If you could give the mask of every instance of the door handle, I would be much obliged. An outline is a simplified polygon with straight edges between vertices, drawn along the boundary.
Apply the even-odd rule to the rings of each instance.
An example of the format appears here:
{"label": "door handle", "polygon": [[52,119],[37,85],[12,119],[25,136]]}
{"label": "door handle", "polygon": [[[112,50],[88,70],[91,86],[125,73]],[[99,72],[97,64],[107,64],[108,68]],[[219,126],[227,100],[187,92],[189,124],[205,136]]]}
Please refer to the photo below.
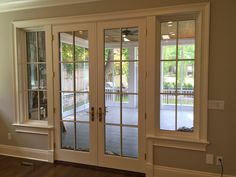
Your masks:
{"label": "door handle", "polygon": [[93,122],[95,118],[95,111],[94,107],[91,107],[91,111],[89,113],[91,117],[91,121]]}
{"label": "door handle", "polygon": [[99,107],[98,112],[99,122],[102,122],[103,112],[102,113],[102,109],[103,108]]}

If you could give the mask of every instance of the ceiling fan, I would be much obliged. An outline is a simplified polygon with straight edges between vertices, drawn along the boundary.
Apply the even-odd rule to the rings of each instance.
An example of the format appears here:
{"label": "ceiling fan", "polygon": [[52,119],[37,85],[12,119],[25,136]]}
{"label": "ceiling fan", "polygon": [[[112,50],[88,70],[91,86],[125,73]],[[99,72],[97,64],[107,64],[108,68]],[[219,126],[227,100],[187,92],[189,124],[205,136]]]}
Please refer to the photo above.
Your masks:
{"label": "ceiling fan", "polygon": [[133,36],[137,36],[138,34],[138,29],[132,30],[127,28],[124,30],[122,30],[122,35],[124,39],[124,41],[128,42],[129,40],[130,42],[130,37]]}

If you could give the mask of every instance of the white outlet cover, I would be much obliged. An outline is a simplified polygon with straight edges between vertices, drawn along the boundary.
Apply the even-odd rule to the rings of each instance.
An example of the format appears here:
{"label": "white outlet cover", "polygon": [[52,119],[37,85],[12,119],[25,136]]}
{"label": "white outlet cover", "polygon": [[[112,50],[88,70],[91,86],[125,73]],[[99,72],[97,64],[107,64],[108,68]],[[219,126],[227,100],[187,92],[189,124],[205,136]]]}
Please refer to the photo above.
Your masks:
{"label": "white outlet cover", "polygon": [[212,154],[206,154],[206,164],[210,164],[210,165],[214,164],[214,155]]}

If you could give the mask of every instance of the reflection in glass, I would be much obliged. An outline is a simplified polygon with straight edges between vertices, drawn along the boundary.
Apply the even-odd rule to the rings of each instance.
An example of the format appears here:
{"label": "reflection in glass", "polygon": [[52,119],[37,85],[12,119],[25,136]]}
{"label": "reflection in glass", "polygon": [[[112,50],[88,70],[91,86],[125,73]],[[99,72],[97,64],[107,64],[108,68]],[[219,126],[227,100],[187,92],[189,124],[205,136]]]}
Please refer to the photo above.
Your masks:
{"label": "reflection in glass", "polygon": [[47,85],[46,80],[46,64],[40,64],[38,65],[39,69],[39,88],[42,89],[46,89],[46,83]]}
{"label": "reflection in glass", "polygon": [[176,53],[177,31],[177,22],[165,22],[161,23],[161,60],[177,59],[176,58]]}
{"label": "reflection in glass", "polygon": [[188,20],[186,21],[179,21],[178,24],[178,29],[179,27],[178,34],[178,39],[179,37],[178,43],[179,47],[178,56],[179,59],[194,59],[195,57],[195,20]]}
{"label": "reflection in glass", "polygon": [[45,32],[43,31],[39,32],[37,32],[38,46],[38,61],[41,62],[45,62],[46,60],[46,55],[45,40]]}
{"label": "reflection in glass", "polygon": [[47,92],[45,91],[40,91],[39,93],[39,97],[40,101],[39,99],[40,103],[40,120],[43,120],[47,119]]}
{"label": "reflection in glass", "polygon": [[79,121],[89,121],[89,94],[87,93],[76,93],[76,120]]}
{"label": "reflection in glass", "polygon": [[122,62],[122,92],[131,93],[138,93],[138,62]]}
{"label": "reflection in glass", "polygon": [[176,121],[175,116],[176,112],[175,114],[176,109],[175,107],[176,103],[176,99],[175,95],[167,94],[161,94],[160,97],[160,129],[163,130],[175,130]]}
{"label": "reflection in glass", "polygon": [[178,120],[177,121],[177,129],[178,131],[191,132],[193,131],[194,117],[194,111],[193,107],[194,103],[194,99],[193,95],[179,95],[178,98],[177,116]]}
{"label": "reflection in glass", "polygon": [[75,71],[76,79],[75,77],[76,87],[76,91],[88,91],[89,89],[89,68],[88,63],[84,63],[84,62],[82,63],[76,63],[75,66]]}
{"label": "reflection in glass", "polygon": [[27,53],[27,61],[30,62],[37,62],[36,44],[36,32],[28,32],[26,33],[26,37]]}
{"label": "reflection in glass", "polygon": [[118,126],[106,125],[105,128],[105,140],[106,138],[105,147],[105,152],[106,154],[115,155],[119,155],[117,156],[121,155],[121,150],[120,133],[120,127]]}
{"label": "reflection in glass", "polygon": [[105,65],[105,91],[106,93],[113,92],[120,92],[120,79],[121,81],[120,74],[120,63],[118,62],[106,62]]}
{"label": "reflection in glass", "polygon": [[[127,44],[128,46],[130,42],[138,42],[139,32],[138,28],[123,28],[122,31],[122,43],[124,48]],[[138,44],[135,45],[138,46]]]}
{"label": "reflection in glass", "polygon": [[105,122],[108,123],[120,124],[120,95],[118,94],[105,94],[105,104],[106,108],[105,113]]}
{"label": "reflection in glass", "polygon": [[60,61],[63,62],[73,62],[74,55],[72,54],[74,54],[73,41],[73,33],[71,32],[66,32],[64,33],[60,33]]}
{"label": "reflection in glass", "polygon": [[89,49],[88,51],[89,46],[88,35],[88,31],[84,30],[80,30],[80,31],[75,32],[75,60],[76,62],[81,61],[88,61],[89,57]]}
{"label": "reflection in glass", "polygon": [[28,94],[28,101],[29,115],[29,119],[34,120],[38,120],[38,92],[36,91],[29,91]]}
{"label": "reflection in glass", "polygon": [[77,121],[76,126],[76,150],[83,151],[89,151],[89,124],[87,123],[78,123]]}
{"label": "reflection in glass", "polygon": [[138,128],[128,127],[122,127],[122,133],[123,131],[122,140],[123,143],[121,144],[123,145],[122,150],[122,156],[131,157],[136,157],[137,159],[138,155]]}
{"label": "reflection in glass", "polygon": [[36,89],[38,88],[38,84],[37,71],[37,64],[28,64],[27,66],[28,82],[28,89]]}
{"label": "reflection in glass", "polygon": [[75,147],[75,135],[74,122],[61,122],[61,145],[62,149],[69,149],[73,150]]}
{"label": "reflection in glass", "polygon": [[161,71],[160,77],[161,76],[160,80],[161,84],[160,85],[160,89],[161,93],[175,93],[176,91],[176,61],[164,61],[162,62],[160,67]]}
{"label": "reflection in glass", "polygon": [[129,125],[138,125],[138,96],[136,95],[129,95],[125,94],[124,96],[123,94],[122,105],[122,124]]}
{"label": "reflection in glass", "polygon": [[73,121],[74,119],[74,93],[70,93],[62,92],[61,95],[61,116],[63,120],[69,120]]}
{"label": "reflection in glass", "polygon": [[178,64],[178,93],[185,94],[193,94],[194,90],[194,61],[179,61]]}
{"label": "reflection in glass", "polygon": [[74,64],[72,63],[66,63],[68,64],[62,63],[61,66],[61,91],[73,91],[74,89],[74,80],[73,82],[74,76]]}

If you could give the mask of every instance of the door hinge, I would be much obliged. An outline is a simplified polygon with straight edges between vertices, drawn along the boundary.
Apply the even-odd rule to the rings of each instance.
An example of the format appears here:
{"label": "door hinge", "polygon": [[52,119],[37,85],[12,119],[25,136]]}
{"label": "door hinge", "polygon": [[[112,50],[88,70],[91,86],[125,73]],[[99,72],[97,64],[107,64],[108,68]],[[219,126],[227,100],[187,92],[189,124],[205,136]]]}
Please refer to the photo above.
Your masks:
{"label": "door hinge", "polygon": [[148,32],[146,28],[146,37]]}
{"label": "door hinge", "polygon": [[55,72],[53,72],[53,78],[55,78]]}
{"label": "door hinge", "polygon": [[54,150],[56,147],[56,143],[52,144],[54,145]]}
{"label": "door hinge", "polygon": [[54,35],[51,35],[51,39],[53,42],[54,39]]}
{"label": "door hinge", "polygon": [[145,76],[147,78],[148,73],[146,71]]}
{"label": "door hinge", "polygon": [[55,113],[56,112],[56,108],[53,108],[53,112]]}
{"label": "door hinge", "polygon": [[145,121],[147,118],[147,113],[145,111]]}
{"label": "door hinge", "polygon": [[144,155],[144,159],[147,160],[147,154],[145,153]]}

